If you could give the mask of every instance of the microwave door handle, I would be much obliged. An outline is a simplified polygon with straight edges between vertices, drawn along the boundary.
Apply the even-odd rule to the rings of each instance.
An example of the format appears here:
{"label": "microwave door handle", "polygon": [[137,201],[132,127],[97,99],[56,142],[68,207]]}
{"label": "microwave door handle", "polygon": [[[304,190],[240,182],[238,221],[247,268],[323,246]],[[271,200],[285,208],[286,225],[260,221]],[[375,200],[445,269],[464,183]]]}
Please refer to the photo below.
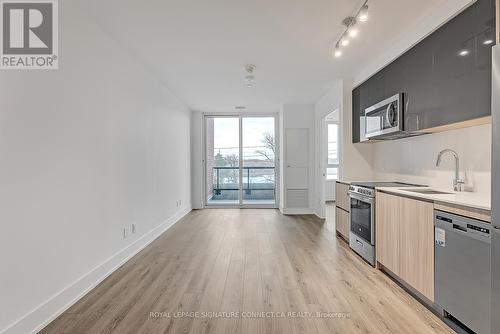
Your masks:
{"label": "microwave door handle", "polygon": [[368,138],[368,113],[365,113],[364,122],[364,130],[365,138]]}
{"label": "microwave door handle", "polygon": [[387,125],[388,123],[389,127],[393,127],[394,126],[392,121],[391,120],[389,116],[392,105],[392,103],[391,103],[387,106],[386,113],[386,117]]}

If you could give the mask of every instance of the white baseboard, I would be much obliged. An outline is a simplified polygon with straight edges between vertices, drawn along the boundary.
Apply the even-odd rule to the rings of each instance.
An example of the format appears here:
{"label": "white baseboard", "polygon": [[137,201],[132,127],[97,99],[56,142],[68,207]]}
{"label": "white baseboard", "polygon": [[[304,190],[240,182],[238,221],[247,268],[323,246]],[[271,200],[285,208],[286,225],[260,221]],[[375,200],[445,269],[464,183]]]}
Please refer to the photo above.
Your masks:
{"label": "white baseboard", "polygon": [[317,211],[315,211],[315,214],[318,218],[323,220],[326,219],[326,215],[323,215]]}
{"label": "white baseboard", "polygon": [[125,248],[119,251],[108,259],[43,303],[20,319],[0,331],[0,334],[15,334],[36,333],[60,315],[106,278],[127,261],[151,243],[172,226],[179,221],[192,210],[190,206],[181,210],[161,224],[153,229]]}
{"label": "white baseboard", "polygon": [[281,208],[280,206],[280,210],[282,214],[287,215],[305,215],[314,214],[316,213],[314,209],[308,208]]}

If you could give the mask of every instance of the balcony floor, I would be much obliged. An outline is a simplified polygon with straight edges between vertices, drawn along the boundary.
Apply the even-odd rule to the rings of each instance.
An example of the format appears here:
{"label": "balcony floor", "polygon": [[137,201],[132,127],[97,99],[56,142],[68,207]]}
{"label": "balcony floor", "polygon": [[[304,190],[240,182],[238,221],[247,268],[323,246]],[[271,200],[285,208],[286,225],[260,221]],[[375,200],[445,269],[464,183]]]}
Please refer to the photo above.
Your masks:
{"label": "balcony floor", "polygon": [[[273,205],[277,202],[273,199],[245,199],[242,204],[245,205]],[[220,206],[229,205],[239,205],[239,200],[225,200],[213,199],[209,199],[206,204],[213,205],[222,205]]]}
{"label": "balcony floor", "polygon": [[[275,191],[273,187],[269,189],[261,190],[251,190],[250,194],[243,190],[243,205],[272,205],[276,204],[275,195]],[[212,205],[239,205],[239,190],[221,190],[220,194],[214,194],[208,199],[207,204]]]}

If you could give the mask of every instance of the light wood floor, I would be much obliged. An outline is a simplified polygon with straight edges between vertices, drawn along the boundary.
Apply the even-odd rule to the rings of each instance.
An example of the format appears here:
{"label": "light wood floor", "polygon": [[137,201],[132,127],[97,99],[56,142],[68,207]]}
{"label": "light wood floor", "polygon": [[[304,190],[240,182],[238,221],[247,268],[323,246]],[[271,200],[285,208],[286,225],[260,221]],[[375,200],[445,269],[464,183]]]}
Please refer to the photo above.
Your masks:
{"label": "light wood floor", "polygon": [[[382,273],[370,267],[351,252],[346,244],[334,237],[333,207],[329,207],[327,223],[308,216],[284,216],[275,210],[201,210],[192,212],[143,251],[128,262],[72,307],[45,328],[41,333],[148,333],[306,333],[453,333],[447,326]],[[306,313],[294,315],[287,312],[322,312],[338,318],[309,317]],[[235,317],[214,317],[224,315],[216,312],[241,312]],[[196,312],[186,316],[176,318],[174,312]],[[249,319],[250,311],[257,312],[260,317]],[[160,317],[151,316],[149,312],[163,312]]]}

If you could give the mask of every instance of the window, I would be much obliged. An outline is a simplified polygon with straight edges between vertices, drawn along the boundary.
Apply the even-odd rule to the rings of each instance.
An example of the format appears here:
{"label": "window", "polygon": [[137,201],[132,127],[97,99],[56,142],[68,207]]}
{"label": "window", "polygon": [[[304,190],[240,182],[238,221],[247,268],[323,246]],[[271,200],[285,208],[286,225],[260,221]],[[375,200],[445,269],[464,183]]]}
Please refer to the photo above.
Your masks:
{"label": "window", "polygon": [[334,180],[338,179],[339,165],[339,151],[338,147],[339,137],[339,125],[336,123],[327,123],[327,135],[328,139],[327,148],[327,163],[326,180]]}

